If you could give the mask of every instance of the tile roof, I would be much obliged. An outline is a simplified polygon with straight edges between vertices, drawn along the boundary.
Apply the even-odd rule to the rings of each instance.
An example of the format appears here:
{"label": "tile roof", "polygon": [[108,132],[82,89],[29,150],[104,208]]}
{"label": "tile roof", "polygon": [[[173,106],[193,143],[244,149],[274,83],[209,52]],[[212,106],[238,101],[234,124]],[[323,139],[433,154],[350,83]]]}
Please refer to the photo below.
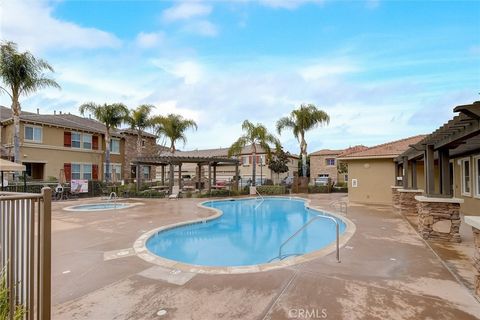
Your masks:
{"label": "tile roof", "polygon": [[310,154],[310,156],[314,156],[329,155],[338,155],[344,152],[346,150],[341,149],[337,150],[326,149],[322,149],[322,150],[317,151]]}
{"label": "tile roof", "polygon": [[426,136],[424,135],[418,135],[382,144],[368,148],[364,150],[357,152],[349,153],[351,154],[342,155],[341,159],[356,159],[383,158],[394,158],[408,149],[410,145],[415,144],[421,140]]}
{"label": "tile roof", "polygon": [[[193,157],[227,157],[229,148],[217,148],[215,149],[206,149],[200,150],[182,151],[178,150],[174,155]],[[252,153],[250,145],[243,148],[241,155],[246,155]],[[257,153],[260,154],[265,153],[264,149],[259,145],[257,145]],[[290,154],[291,158],[292,157],[298,158],[298,156],[294,154]],[[162,152],[162,155],[168,155],[169,152]]]}

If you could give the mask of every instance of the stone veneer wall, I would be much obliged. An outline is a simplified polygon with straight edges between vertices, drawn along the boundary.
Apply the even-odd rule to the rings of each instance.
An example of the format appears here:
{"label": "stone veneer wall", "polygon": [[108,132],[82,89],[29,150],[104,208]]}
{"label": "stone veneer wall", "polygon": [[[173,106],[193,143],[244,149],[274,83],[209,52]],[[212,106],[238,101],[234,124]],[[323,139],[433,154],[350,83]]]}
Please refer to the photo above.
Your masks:
{"label": "stone veneer wall", "polygon": [[474,227],[472,227],[474,239],[474,249],[473,264],[477,272],[475,276],[475,286],[474,290],[477,297],[480,297],[480,230]]}
{"label": "stone veneer wall", "polygon": [[411,216],[416,216],[418,215],[417,204],[418,202],[415,198],[415,196],[423,194],[423,190],[413,190],[397,189],[396,193],[398,193],[399,208],[399,212],[404,215]]}
{"label": "stone veneer wall", "polygon": [[[420,235],[425,239],[436,239],[454,242],[461,242],[459,231],[461,221],[460,218],[460,203],[444,202],[430,202],[423,200],[417,202],[417,208],[419,216],[418,227]],[[415,199],[419,200],[418,195]]]}
{"label": "stone veneer wall", "polygon": [[402,188],[403,187],[397,186],[392,186],[392,205],[393,203],[394,212],[400,212],[400,194],[398,190]]}
{"label": "stone veneer wall", "polygon": [[[124,134],[125,144],[125,160],[123,170],[123,179],[131,179],[131,163],[134,158],[138,156],[153,156],[157,155],[156,139],[152,137],[143,137],[145,140],[145,146],[142,150],[142,153],[139,155],[137,151],[137,136],[130,134]],[[156,167],[151,165],[150,170],[150,175],[151,179],[154,179],[156,175]]]}

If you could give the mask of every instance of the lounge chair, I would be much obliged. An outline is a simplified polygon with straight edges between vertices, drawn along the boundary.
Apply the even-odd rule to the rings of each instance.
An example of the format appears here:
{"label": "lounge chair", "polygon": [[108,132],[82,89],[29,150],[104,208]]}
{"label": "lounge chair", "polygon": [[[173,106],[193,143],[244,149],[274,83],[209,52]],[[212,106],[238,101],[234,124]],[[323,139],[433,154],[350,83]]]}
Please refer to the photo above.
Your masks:
{"label": "lounge chair", "polygon": [[180,189],[179,191],[179,186],[173,186],[172,189],[172,191],[170,195],[169,194],[169,199],[178,199],[179,197]]}

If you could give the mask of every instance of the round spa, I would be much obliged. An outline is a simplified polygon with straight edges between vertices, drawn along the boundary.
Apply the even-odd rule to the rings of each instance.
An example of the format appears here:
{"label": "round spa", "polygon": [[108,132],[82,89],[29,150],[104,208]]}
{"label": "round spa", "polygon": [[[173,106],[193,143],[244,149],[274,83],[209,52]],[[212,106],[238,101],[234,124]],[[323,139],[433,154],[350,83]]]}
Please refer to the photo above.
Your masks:
{"label": "round spa", "polygon": [[72,206],[64,208],[64,210],[69,211],[97,211],[116,210],[125,209],[134,206],[134,204],[124,203],[104,202],[106,203],[97,203],[87,204]]}
{"label": "round spa", "polygon": [[[203,206],[215,209],[222,213],[219,217],[206,221],[165,228],[151,232],[144,244],[148,251],[166,261],[171,260],[190,265],[214,267],[239,267],[282,262],[329,247],[335,248],[336,238],[336,226],[338,222],[340,234],[344,233],[346,229],[346,219],[310,208],[305,199],[281,197],[265,197],[264,199],[256,198],[250,198],[234,200],[215,200],[202,203]],[[301,228],[313,218],[323,214],[324,218],[317,218],[312,221],[303,229]],[[298,234],[292,237],[299,229],[302,229]]]}

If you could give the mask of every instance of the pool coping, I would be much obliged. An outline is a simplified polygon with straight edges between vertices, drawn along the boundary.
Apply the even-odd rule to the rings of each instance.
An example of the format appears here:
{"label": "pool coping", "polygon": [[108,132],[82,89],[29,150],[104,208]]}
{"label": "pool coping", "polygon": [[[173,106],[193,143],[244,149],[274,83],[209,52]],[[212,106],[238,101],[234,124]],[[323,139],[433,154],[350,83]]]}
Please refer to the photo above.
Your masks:
{"label": "pool coping", "polygon": [[62,208],[64,211],[77,212],[93,212],[106,211],[121,210],[130,208],[135,206],[144,205],[144,203],[138,202],[130,202],[132,203],[126,202],[118,202],[115,204],[120,205],[127,205],[127,206],[120,208],[114,208],[100,209],[80,210],[74,209],[75,207],[100,204],[107,203],[111,203],[109,202],[101,201],[103,202],[95,202],[84,204],[79,204]]}
{"label": "pool coping", "polygon": [[[146,246],[148,239],[156,233],[186,225],[201,223],[216,219],[222,216],[223,212],[218,209],[204,206],[205,203],[213,201],[224,201],[237,200],[234,198],[228,198],[224,199],[217,199],[204,201],[197,204],[198,207],[214,211],[213,215],[208,217],[193,219],[163,226],[150,230],[143,234],[134,242],[133,249],[138,257],[148,262],[161,266],[186,272],[205,274],[238,274],[268,271],[295,265],[322,257],[328,255],[336,250],[336,241],[335,241],[321,249],[310,252],[303,255],[275,262],[244,266],[238,266],[218,267],[189,264],[161,257],[151,252]],[[356,226],[351,220],[344,216],[310,205],[311,200],[306,198],[285,196],[268,196],[264,198],[284,198],[304,200],[306,208],[322,212],[332,216],[341,220],[345,223],[345,231],[339,236],[339,247],[343,248],[356,231]],[[246,197],[237,199],[239,200],[252,199],[258,199],[258,197]]]}

